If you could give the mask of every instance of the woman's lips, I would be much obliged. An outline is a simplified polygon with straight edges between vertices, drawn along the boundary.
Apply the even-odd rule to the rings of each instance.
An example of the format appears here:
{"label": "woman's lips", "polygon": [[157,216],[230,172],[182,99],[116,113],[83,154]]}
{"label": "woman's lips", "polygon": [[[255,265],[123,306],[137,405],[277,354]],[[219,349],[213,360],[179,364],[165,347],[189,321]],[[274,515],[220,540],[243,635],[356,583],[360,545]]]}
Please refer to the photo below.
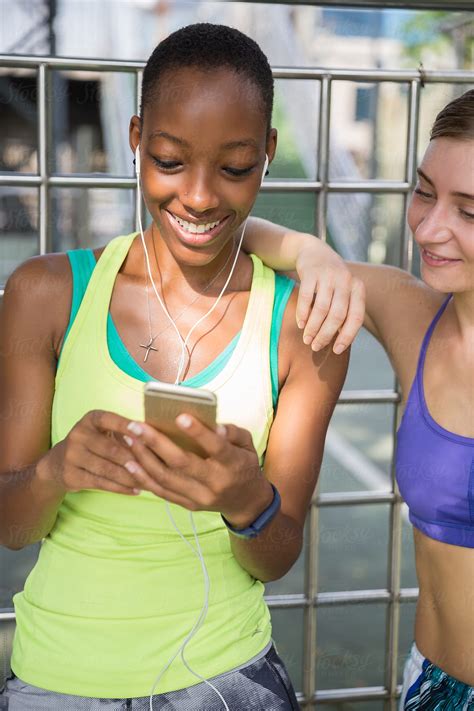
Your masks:
{"label": "woman's lips", "polygon": [[423,248],[420,248],[421,256],[424,262],[430,266],[435,267],[439,267],[454,264],[463,261],[458,259],[447,259],[445,258],[441,259],[432,257],[428,251]]}
{"label": "woman's lips", "polygon": [[181,240],[187,244],[193,246],[200,246],[209,242],[215,238],[220,233],[227,223],[229,216],[226,217],[221,220],[218,225],[206,232],[200,233],[193,233],[189,232],[182,227],[174,217],[172,213],[167,210],[164,210],[167,216],[168,221],[171,227]]}

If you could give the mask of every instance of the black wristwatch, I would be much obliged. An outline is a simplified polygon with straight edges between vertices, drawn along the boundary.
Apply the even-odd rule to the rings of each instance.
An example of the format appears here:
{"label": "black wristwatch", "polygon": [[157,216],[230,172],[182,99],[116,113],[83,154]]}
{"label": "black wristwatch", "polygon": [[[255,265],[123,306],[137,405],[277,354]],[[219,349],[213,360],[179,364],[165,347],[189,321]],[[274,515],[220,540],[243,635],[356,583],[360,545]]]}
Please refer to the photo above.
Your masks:
{"label": "black wristwatch", "polygon": [[281,506],[281,498],[279,493],[275,486],[271,483],[270,484],[273,490],[274,497],[270,504],[248,527],[241,529],[234,528],[225,518],[221,513],[221,516],[225,524],[231,533],[236,536],[241,538],[248,539],[254,538],[257,536],[264,530],[277,514]]}

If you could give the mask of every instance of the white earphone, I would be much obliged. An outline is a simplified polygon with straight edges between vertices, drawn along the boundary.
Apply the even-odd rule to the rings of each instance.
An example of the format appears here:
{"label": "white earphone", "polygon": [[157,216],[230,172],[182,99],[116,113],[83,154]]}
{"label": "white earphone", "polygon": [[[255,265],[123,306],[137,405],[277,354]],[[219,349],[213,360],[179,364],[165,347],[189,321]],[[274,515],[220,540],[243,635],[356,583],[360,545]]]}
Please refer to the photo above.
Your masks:
{"label": "white earphone", "polygon": [[268,154],[265,154],[265,161],[261,179],[261,184],[262,184],[268,167],[269,161],[269,159]]}
{"label": "white earphone", "polygon": [[[179,654],[185,666],[193,675],[213,689],[222,702],[225,711],[230,711],[228,705],[220,692],[212,683],[192,669],[185,658],[184,651],[187,644],[198,631],[205,620],[208,608],[210,581],[198,537],[193,517],[193,512],[189,511],[191,527],[193,531],[195,546],[182,534],[175,522],[167,501],[165,501],[168,516],[173,526],[186,545],[192,549],[199,559],[203,573],[204,587],[204,604],[192,628],[179,648],[167,663],[156,678],[150,694],[150,711],[153,711],[153,693],[161,678]],[[245,231],[246,219],[242,232],[232,267],[223,288],[210,310],[196,322],[188,333],[185,339],[183,339],[175,323],[162,300],[157,290],[152,276],[148,254],[144,238],[140,210],[138,216],[141,238],[146,260],[148,272],[155,294],[161,306],[174,327],[181,344],[181,356],[175,383],[179,383],[179,377],[183,368],[186,348],[187,343],[192,332],[217,306],[229,283],[237,262]],[[140,151],[138,143],[136,149],[135,170],[137,181],[137,189],[140,195],[141,190],[140,171]],[[260,184],[262,185],[269,162],[268,156],[266,153]]]}

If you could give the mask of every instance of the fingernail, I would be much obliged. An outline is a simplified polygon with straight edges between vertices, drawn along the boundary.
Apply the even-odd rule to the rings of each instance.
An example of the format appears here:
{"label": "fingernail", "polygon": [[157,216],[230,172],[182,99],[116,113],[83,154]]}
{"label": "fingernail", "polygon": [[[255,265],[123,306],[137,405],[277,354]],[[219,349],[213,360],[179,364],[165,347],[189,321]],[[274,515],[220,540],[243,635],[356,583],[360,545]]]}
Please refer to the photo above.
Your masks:
{"label": "fingernail", "polygon": [[297,322],[298,328],[302,329],[303,328],[305,324],[303,320],[300,320]]}
{"label": "fingernail", "polygon": [[313,343],[312,348],[313,351],[316,352],[320,350],[321,346],[319,343]]}
{"label": "fingernail", "polygon": [[339,344],[334,346],[333,350],[335,354],[340,354],[345,350],[346,346],[343,344]]}
{"label": "fingernail", "polygon": [[134,495],[138,495],[143,492],[141,491],[143,490],[139,489],[133,488],[133,490],[132,490],[134,494]]}
{"label": "fingernail", "polygon": [[225,437],[227,433],[226,427],[225,426],[220,424],[220,425],[217,426],[216,431],[219,436]]}
{"label": "fingernail", "polygon": [[138,436],[142,434],[143,434],[143,428],[136,422],[131,422],[127,425],[127,429],[128,429],[133,433]]}
{"label": "fingernail", "polygon": [[303,341],[307,346],[313,340],[311,336],[307,335],[303,337]]}
{"label": "fingernail", "polygon": [[183,428],[188,428],[192,425],[192,420],[190,416],[185,414],[182,414],[177,417],[176,421],[179,426]]}
{"label": "fingernail", "polygon": [[133,440],[132,438],[127,436],[128,435],[124,435],[123,438],[126,444],[130,447],[133,445]]}
{"label": "fingernail", "polygon": [[135,474],[143,473],[143,471],[138,463],[137,463],[133,461],[129,461],[124,464],[124,466],[130,473]]}

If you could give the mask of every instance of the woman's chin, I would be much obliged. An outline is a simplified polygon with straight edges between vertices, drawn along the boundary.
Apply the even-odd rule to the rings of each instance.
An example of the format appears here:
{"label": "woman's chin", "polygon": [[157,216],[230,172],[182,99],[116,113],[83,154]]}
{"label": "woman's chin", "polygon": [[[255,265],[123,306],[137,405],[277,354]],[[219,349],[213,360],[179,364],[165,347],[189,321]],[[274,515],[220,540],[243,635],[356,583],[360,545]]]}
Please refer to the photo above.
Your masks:
{"label": "woman's chin", "polygon": [[465,290],[464,285],[464,279],[459,278],[453,279],[453,275],[447,275],[429,268],[422,263],[420,269],[420,276],[423,282],[432,289],[446,294],[459,292]]}

